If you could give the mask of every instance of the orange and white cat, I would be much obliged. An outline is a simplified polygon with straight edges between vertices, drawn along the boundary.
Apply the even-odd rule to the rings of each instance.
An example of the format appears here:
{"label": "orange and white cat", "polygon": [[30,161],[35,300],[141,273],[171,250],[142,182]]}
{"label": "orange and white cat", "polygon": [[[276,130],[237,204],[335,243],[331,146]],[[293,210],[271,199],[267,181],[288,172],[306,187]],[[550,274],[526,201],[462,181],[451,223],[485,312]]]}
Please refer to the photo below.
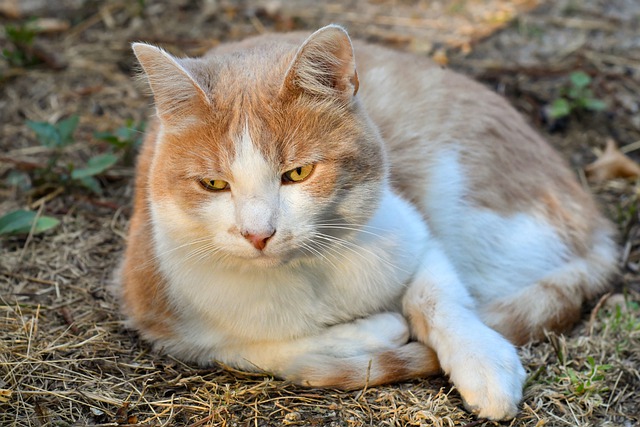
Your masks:
{"label": "orange and white cat", "polygon": [[125,309],[133,326],[156,347],[179,358],[205,364],[219,361],[240,369],[266,371],[300,384],[350,389],[413,378],[444,371],[458,389],[468,408],[484,418],[503,419],[515,416],[526,376],[514,346],[541,337],[545,329],[562,330],[578,319],[583,301],[604,289],[616,265],[617,252],[611,227],[561,159],[502,98],[481,86],[426,59],[350,40],[343,28],[329,25],[312,34],[267,35],[221,46],[199,59],[175,58],[159,48],[139,43],[132,45],[154,94],[157,116],[146,137],[138,163],[134,212],[119,278]]}

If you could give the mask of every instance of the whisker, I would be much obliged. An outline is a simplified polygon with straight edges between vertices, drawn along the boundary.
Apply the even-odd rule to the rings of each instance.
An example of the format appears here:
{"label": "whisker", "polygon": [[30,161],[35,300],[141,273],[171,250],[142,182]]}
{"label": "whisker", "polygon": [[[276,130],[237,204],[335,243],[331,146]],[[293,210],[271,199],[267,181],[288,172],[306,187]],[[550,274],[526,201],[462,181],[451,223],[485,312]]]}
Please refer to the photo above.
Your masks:
{"label": "whisker", "polygon": [[149,267],[155,262],[161,261],[161,258],[174,252],[191,246],[198,245],[211,241],[211,237],[204,237],[202,238],[196,239],[164,251],[160,253],[155,254],[149,259],[137,268],[142,269]]}
{"label": "whisker", "polygon": [[[317,224],[317,228],[324,229],[331,229],[346,230],[360,232],[371,235],[377,237],[383,237],[383,235],[364,229],[359,228],[340,225],[325,225]],[[383,230],[382,228],[378,228],[379,230]]]}
{"label": "whisker", "polygon": [[334,269],[338,270],[338,267],[324,254],[320,251],[308,244],[303,242],[300,246],[306,249],[311,253],[322,258],[330,264]]}
{"label": "whisker", "polygon": [[[360,229],[350,225],[341,224],[335,225],[325,225],[319,224],[321,225],[317,225],[317,228],[324,229],[340,229],[351,230],[364,233],[363,234],[371,235],[376,237],[385,238],[383,235],[366,230]],[[409,252],[403,247],[397,247],[396,251],[406,254]],[[384,229],[379,227],[374,227],[366,225],[362,227],[370,228],[376,230],[383,230],[388,231],[388,229]],[[329,236],[334,237],[338,239],[340,237],[330,235],[325,233],[321,233]],[[353,242],[348,242],[353,244]]]}
{"label": "whisker", "polygon": [[[338,261],[344,266],[344,253],[340,250],[343,246],[337,247],[331,244],[333,242],[329,241],[317,240],[313,240],[312,243],[317,246],[316,250],[325,251],[328,256],[330,256]],[[314,237],[320,237],[316,233]],[[350,249],[348,248],[342,248],[345,249]]]}
{"label": "whisker", "polygon": [[392,268],[403,272],[408,274],[410,273],[387,260],[381,257],[376,253],[357,244],[353,242],[333,236],[320,233],[316,233],[315,237],[323,239],[327,241],[332,242],[353,253],[363,258],[364,259],[368,259],[359,250],[363,251],[374,257],[374,258]]}

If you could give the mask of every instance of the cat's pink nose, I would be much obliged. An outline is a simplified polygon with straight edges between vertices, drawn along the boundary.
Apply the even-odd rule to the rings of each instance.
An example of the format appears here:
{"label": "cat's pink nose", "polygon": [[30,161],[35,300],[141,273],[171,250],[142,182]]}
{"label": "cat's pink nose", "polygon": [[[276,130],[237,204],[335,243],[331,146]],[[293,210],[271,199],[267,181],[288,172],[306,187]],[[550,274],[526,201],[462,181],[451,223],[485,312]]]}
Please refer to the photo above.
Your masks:
{"label": "cat's pink nose", "polygon": [[262,251],[266,246],[269,239],[275,234],[275,230],[268,232],[258,233],[242,232],[242,236],[248,241],[257,249]]}

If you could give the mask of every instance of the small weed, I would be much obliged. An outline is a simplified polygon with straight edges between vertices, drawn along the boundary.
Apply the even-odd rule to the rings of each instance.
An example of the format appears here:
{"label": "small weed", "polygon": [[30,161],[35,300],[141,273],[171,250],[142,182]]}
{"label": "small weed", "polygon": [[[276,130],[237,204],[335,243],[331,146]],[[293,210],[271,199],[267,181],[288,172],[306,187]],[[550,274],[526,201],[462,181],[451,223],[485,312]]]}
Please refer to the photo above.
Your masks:
{"label": "small weed", "polygon": [[605,322],[606,330],[615,334],[622,332],[631,332],[640,331],[640,304],[637,302],[629,300],[625,297],[624,307],[618,304],[617,303],[611,312],[604,314],[609,317]]}
{"label": "small weed", "polygon": [[581,395],[605,392],[609,390],[604,381],[606,372],[612,368],[612,365],[608,364],[597,364],[594,358],[590,356],[586,359],[585,369],[581,371],[575,370],[569,367],[566,368],[567,377],[561,378],[566,381],[568,380],[572,393],[579,396]]}
{"label": "small weed", "polygon": [[[127,122],[127,126],[119,129],[114,133],[107,133],[95,135],[98,139],[109,142],[111,146],[107,152],[93,156],[83,166],[63,161],[63,156],[66,148],[75,142],[74,134],[80,121],[77,114],[53,124],[47,122],[27,121],[25,125],[34,132],[40,145],[51,150],[46,165],[33,169],[29,175],[19,171],[9,174],[4,183],[27,191],[33,185],[42,185],[49,186],[53,184],[65,188],[71,187],[78,184],[97,194],[102,194],[102,187],[97,177],[113,166],[120,158],[113,151],[122,151],[130,155],[140,143],[142,132],[144,125]],[[46,216],[40,216],[37,212],[25,210],[16,210],[0,217],[0,236],[32,233],[37,234],[56,227],[59,223],[58,219]]]}
{"label": "small weed", "polygon": [[18,26],[8,25],[5,26],[5,32],[8,40],[11,46],[2,50],[2,55],[11,66],[22,67],[27,67],[39,63],[39,61],[31,52],[30,46],[31,47],[35,39],[36,33],[35,29],[27,24],[17,25]]}
{"label": "small weed", "polygon": [[595,98],[590,86],[592,80],[590,76],[583,71],[577,71],[570,74],[569,79],[569,85],[561,90],[561,96],[555,99],[548,108],[548,116],[553,119],[558,119],[569,116],[573,111],[590,111],[594,112],[606,110],[608,105],[602,100]]}
{"label": "small weed", "polygon": [[78,183],[95,193],[101,194],[102,189],[96,177],[104,172],[117,162],[118,156],[110,152],[97,155],[89,159],[86,165],[82,167],[69,163],[63,165],[61,160],[64,152],[64,148],[71,144],[75,141],[73,136],[79,121],[79,117],[75,115],[54,124],[42,122],[27,121],[27,126],[34,131],[41,145],[51,149],[51,154],[45,167],[34,171],[34,182],[39,183],[46,183],[57,182],[65,186],[72,185]]}
{"label": "small weed", "polygon": [[116,149],[123,151],[123,162],[128,165],[132,164],[135,151],[141,145],[144,134],[146,123],[142,122],[137,123],[130,119],[126,121],[125,126],[119,128],[113,132],[96,132],[94,135],[95,138],[106,142]]}

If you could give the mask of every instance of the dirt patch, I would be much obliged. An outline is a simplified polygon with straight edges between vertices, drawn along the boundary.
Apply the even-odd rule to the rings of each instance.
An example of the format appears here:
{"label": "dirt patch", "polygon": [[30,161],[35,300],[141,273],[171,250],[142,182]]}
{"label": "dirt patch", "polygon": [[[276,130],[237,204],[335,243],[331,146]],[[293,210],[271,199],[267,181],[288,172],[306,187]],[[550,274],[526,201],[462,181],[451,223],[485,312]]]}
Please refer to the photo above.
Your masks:
{"label": "dirt patch", "polygon": [[[126,152],[116,151],[121,161],[97,178],[103,194],[96,194],[78,183],[62,179],[64,165],[86,165],[91,158],[114,149],[112,145],[93,135],[147,120],[150,101],[135,80],[130,41],[142,40],[158,44],[177,54],[197,55],[223,41],[269,31],[313,29],[333,21],[345,25],[352,35],[432,57],[474,76],[505,96],[565,155],[581,178],[584,165],[593,161],[610,137],[636,160],[640,130],[640,4],[635,0],[533,1],[488,1],[352,0],[348,2],[271,2],[189,1],[144,2],[63,0],[59,1],[0,1],[0,11],[20,16],[0,19],[5,30],[0,39],[6,57],[0,64],[0,215],[23,206],[62,220],[60,227],[38,236],[1,238],[0,248],[0,425],[35,426],[96,425],[370,425],[495,425],[467,414],[456,391],[441,377],[350,393],[300,388],[265,376],[243,374],[219,367],[203,370],[154,353],[124,326],[117,303],[106,289],[123,247],[130,210],[132,167]],[[615,292],[586,308],[581,324],[567,336],[550,335],[546,341],[520,349],[529,377],[520,414],[510,425],[635,425],[640,423],[637,393],[640,388],[640,250],[637,183],[632,181],[616,180],[591,186],[610,217],[619,225],[622,246],[621,269]],[[72,143],[65,146],[53,174],[34,178],[51,161],[52,149],[41,146],[25,121],[55,123],[77,113],[81,118]],[[571,88],[570,75],[578,70],[588,74],[593,98],[606,102],[606,109],[596,112],[574,106],[566,117],[551,118],[548,107]],[[58,19],[52,22],[37,21],[40,31],[31,42],[10,37],[10,30],[30,25],[29,17]]]}

